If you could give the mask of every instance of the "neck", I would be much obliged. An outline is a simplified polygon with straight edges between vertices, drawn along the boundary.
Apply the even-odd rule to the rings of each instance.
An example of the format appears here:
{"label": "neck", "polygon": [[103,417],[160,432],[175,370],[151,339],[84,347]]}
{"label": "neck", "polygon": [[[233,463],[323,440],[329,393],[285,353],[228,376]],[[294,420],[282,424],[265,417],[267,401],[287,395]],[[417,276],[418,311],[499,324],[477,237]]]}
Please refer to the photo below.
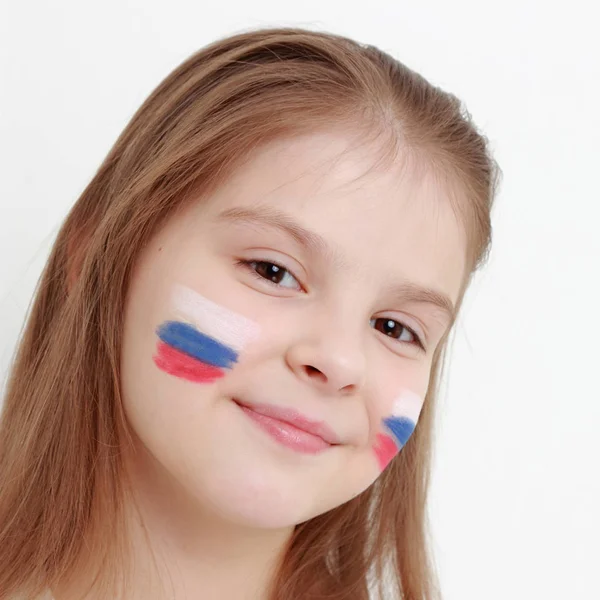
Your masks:
{"label": "neck", "polygon": [[[138,451],[135,457],[125,460],[132,487],[125,504],[126,526],[129,532],[131,575],[127,598],[133,600],[176,600],[197,597],[206,600],[233,598],[244,600],[267,600],[266,591],[293,532],[293,527],[282,529],[268,529],[252,528],[229,521],[219,514],[218,507],[203,506],[199,498],[193,498],[177,484],[143,451]],[[98,600],[105,597],[102,590],[90,588],[89,574],[93,571],[85,566],[85,560],[70,582],[53,590],[55,600],[71,600],[75,598]]]}

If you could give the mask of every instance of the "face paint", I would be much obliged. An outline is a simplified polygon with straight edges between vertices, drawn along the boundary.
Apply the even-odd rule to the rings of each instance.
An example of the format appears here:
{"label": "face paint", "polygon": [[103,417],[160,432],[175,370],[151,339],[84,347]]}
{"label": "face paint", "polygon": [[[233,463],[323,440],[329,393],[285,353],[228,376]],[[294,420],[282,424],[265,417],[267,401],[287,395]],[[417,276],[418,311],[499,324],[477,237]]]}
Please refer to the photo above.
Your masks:
{"label": "face paint", "polygon": [[384,432],[377,434],[377,440],[375,444],[374,449],[380,468],[382,472],[392,459],[406,443],[414,430],[423,404],[423,401],[419,395],[413,392],[406,390],[394,402],[391,416],[385,417],[382,421]]}
{"label": "face paint", "polygon": [[165,321],[157,327],[156,332],[159,338],[157,345],[157,352],[153,357],[155,364],[167,373],[198,383],[209,383],[225,375],[224,369],[232,368],[238,359],[239,353],[247,343],[258,336],[259,330],[258,324],[241,315],[211,301],[186,286],[175,285],[171,298],[177,318]]}

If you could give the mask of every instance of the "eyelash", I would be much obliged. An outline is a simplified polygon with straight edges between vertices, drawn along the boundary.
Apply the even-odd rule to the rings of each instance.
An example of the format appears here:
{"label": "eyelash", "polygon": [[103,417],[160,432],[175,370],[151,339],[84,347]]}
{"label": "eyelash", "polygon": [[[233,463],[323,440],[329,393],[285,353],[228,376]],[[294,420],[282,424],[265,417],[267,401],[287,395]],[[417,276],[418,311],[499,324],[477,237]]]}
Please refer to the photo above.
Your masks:
{"label": "eyelash", "polygon": [[[288,273],[301,285],[299,281],[291,271],[282,265],[272,261],[260,260],[248,260],[238,259],[235,264],[247,270],[252,275],[261,281],[265,282],[279,288],[286,289],[279,284],[269,280],[258,273],[252,265],[264,264],[278,267],[280,269]],[[392,321],[399,324],[403,328],[407,330],[413,337],[415,341],[414,343],[397,340],[401,343],[417,346],[420,350],[424,352],[426,351],[423,343],[419,335],[414,330],[403,323],[394,319],[386,318],[381,318],[387,321]]]}

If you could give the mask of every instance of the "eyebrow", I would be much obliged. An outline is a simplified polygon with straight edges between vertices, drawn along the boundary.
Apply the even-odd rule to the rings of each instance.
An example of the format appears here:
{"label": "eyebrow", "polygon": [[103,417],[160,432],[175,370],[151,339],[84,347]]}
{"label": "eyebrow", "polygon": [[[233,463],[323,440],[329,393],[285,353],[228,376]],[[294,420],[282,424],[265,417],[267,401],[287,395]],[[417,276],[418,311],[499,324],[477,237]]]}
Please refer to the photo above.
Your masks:
{"label": "eyebrow", "polygon": [[[224,210],[217,215],[217,221],[241,224],[247,226],[276,229],[292,238],[302,247],[312,254],[325,258],[334,264],[343,268],[350,268],[351,264],[343,257],[320,235],[307,229],[296,222],[287,214],[273,207],[259,207],[235,207]],[[413,282],[405,281],[397,285],[391,285],[387,291],[394,297],[401,301],[408,302],[425,303],[435,306],[444,312],[452,323],[456,317],[456,311],[453,303],[447,295],[434,289],[422,286]]]}

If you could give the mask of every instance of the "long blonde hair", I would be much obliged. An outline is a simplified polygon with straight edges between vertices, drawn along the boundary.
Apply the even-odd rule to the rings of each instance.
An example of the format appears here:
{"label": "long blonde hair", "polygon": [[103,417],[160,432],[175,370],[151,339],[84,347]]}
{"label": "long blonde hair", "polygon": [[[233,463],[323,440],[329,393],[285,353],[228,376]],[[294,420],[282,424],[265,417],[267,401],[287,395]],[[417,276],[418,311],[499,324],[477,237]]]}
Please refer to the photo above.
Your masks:
{"label": "long blonde hair", "polygon": [[[166,77],[139,108],[64,221],[38,284],[8,377],[0,424],[0,600],[19,594],[31,599],[73,571],[84,546],[95,552],[104,571],[98,583],[110,598],[109,583],[126,578],[127,540],[123,534],[123,465],[119,449],[130,438],[118,384],[124,301],[136,256],[160,226],[199,189],[207,194],[218,187],[253,150],[276,138],[328,128],[332,123],[386,138],[392,160],[399,143],[430,162],[461,188],[454,205],[468,233],[468,267],[459,298],[459,309],[473,273],[485,262],[491,243],[490,214],[500,172],[490,155],[485,138],[477,130],[460,102],[379,49],[330,33],[293,28],[264,28],[223,38],[196,52]],[[451,328],[439,345],[433,360],[427,397],[414,435],[372,486],[347,503],[297,526],[273,581],[269,598],[280,600],[331,598],[366,600],[376,593],[385,598],[430,599],[440,597],[429,542],[426,510],[436,399]]]}

